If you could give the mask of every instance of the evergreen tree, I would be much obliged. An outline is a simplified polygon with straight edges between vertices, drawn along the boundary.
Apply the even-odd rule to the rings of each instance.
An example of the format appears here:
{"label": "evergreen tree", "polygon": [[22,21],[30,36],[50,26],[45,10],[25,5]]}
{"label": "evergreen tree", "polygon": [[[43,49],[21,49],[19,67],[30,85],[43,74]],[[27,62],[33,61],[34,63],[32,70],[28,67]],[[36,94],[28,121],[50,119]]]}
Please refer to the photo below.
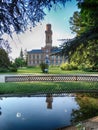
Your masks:
{"label": "evergreen tree", "polygon": [[21,57],[19,58],[24,59],[23,51],[21,47],[20,56]]}
{"label": "evergreen tree", "polygon": [[22,49],[21,47],[20,56],[19,57],[15,59],[15,65],[18,67],[23,67],[27,65],[27,61],[26,60],[28,59],[24,58],[24,54]]}
{"label": "evergreen tree", "polygon": [[62,54],[69,57],[69,58],[71,62],[73,61],[79,65],[82,64],[86,65],[86,68],[91,68],[97,70],[98,70],[98,37],[98,16],[97,18],[98,10],[98,1],[96,0],[95,1],[91,0],[85,0],[77,6],[79,6],[80,10],[81,8],[80,12],[75,12],[73,16],[73,17],[70,18],[71,30],[76,33],[76,37],[73,39],[67,41],[61,46],[62,50]]}
{"label": "evergreen tree", "polygon": [[8,69],[10,65],[10,61],[7,53],[4,49],[0,48],[0,69],[5,68],[3,69]]}

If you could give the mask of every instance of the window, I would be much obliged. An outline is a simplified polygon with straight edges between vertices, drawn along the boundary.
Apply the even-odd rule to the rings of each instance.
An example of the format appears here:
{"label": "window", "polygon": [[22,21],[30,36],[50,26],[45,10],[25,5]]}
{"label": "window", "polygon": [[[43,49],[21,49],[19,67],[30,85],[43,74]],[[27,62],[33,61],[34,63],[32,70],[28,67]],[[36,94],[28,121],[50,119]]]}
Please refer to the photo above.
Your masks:
{"label": "window", "polygon": [[35,59],[35,55],[33,55],[33,59]]}
{"label": "window", "polygon": [[56,56],[56,59],[58,59],[58,56]]}
{"label": "window", "polygon": [[54,56],[52,56],[52,61],[54,58]]}
{"label": "window", "polygon": [[56,64],[58,64],[58,60],[56,60]]}
{"label": "window", "polygon": [[39,59],[39,55],[37,55],[37,59]]}

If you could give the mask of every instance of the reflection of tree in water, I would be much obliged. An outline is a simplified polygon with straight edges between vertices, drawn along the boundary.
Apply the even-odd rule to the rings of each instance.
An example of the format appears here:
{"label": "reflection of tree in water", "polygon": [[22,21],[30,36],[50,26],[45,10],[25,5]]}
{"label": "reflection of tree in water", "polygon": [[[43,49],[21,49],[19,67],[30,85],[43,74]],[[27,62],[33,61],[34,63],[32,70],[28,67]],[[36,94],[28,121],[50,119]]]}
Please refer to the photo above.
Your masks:
{"label": "reflection of tree in water", "polygon": [[[1,108],[0,106],[0,115],[2,115]],[[3,100],[2,96],[1,98],[0,96],[0,100]]]}
{"label": "reflection of tree in water", "polygon": [[74,123],[80,121],[82,121],[86,119],[94,117],[94,116],[98,116],[98,98],[95,98],[95,94],[93,95],[94,94],[89,95],[91,94],[87,95],[89,94],[77,94],[76,99],[77,102],[79,106],[79,109],[75,110],[73,108],[72,113],[72,121],[71,119],[72,123]]}

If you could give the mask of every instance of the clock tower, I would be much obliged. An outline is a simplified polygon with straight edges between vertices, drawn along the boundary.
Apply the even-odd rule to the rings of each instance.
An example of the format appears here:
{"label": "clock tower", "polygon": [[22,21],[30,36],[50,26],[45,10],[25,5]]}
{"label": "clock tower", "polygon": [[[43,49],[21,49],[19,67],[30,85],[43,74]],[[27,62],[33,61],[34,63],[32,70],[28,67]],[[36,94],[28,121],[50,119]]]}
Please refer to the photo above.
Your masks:
{"label": "clock tower", "polygon": [[46,27],[45,36],[46,34],[46,41],[45,39],[46,44],[46,48],[52,48],[52,35],[51,24],[47,24]]}

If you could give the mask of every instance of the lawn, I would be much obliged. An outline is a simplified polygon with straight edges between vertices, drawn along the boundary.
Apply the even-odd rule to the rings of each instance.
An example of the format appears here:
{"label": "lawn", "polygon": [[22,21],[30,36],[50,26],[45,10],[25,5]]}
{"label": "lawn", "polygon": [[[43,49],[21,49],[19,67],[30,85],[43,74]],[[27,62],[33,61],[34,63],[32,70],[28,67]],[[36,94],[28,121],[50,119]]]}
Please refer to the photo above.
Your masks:
{"label": "lawn", "polygon": [[[98,82],[32,82],[26,83],[28,82],[25,82],[21,83],[0,83],[0,94],[23,94],[32,93],[30,94],[39,93],[53,93],[58,92],[56,93],[61,92],[98,92]],[[98,72],[94,73],[96,72],[87,72],[76,70],[78,71],[64,71],[60,69],[61,68],[57,66],[53,67],[50,66],[49,69],[49,74],[98,74]],[[40,67],[22,67],[24,68],[19,68],[17,73],[11,73],[14,74],[42,74]]]}
{"label": "lawn", "polygon": [[[65,71],[60,69],[60,67],[58,66],[49,66],[49,67],[48,71],[49,69],[48,73],[51,74],[98,74],[98,72],[89,72],[81,70],[70,70],[72,71],[65,70]],[[33,67],[35,66],[31,67],[22,67],[18,68],[18,71],[16,72],[3,72],[0,74],[4,74],[2,73],[7,74],[5,73],[10,74],[43,74],[40,67],[38,66]]]}
{"label": "lawn", "polygon": [[98,92],[98,82],[32,82],[26,83],[28,82],[24,83],[26,82],[22,83],[0,83],[0,94],[29,94],[44,93],[53,93],[68,92],[66,93],[73,92]]}
{"label": "lawn", "polygon": [[[49,74],[98,74],[98,72],[86,72],[81,70],[77,70],[67,71],[61,70],[59,66],[50,66],[49,69]],[[28,73],[32,74],[30,73],[35,74],[42,74],[42,72],[39,66],[35,67],[27,67],[19,68],[17,73],[20,74],[20,73],[24,74],[27,73],[28,75]]]}

